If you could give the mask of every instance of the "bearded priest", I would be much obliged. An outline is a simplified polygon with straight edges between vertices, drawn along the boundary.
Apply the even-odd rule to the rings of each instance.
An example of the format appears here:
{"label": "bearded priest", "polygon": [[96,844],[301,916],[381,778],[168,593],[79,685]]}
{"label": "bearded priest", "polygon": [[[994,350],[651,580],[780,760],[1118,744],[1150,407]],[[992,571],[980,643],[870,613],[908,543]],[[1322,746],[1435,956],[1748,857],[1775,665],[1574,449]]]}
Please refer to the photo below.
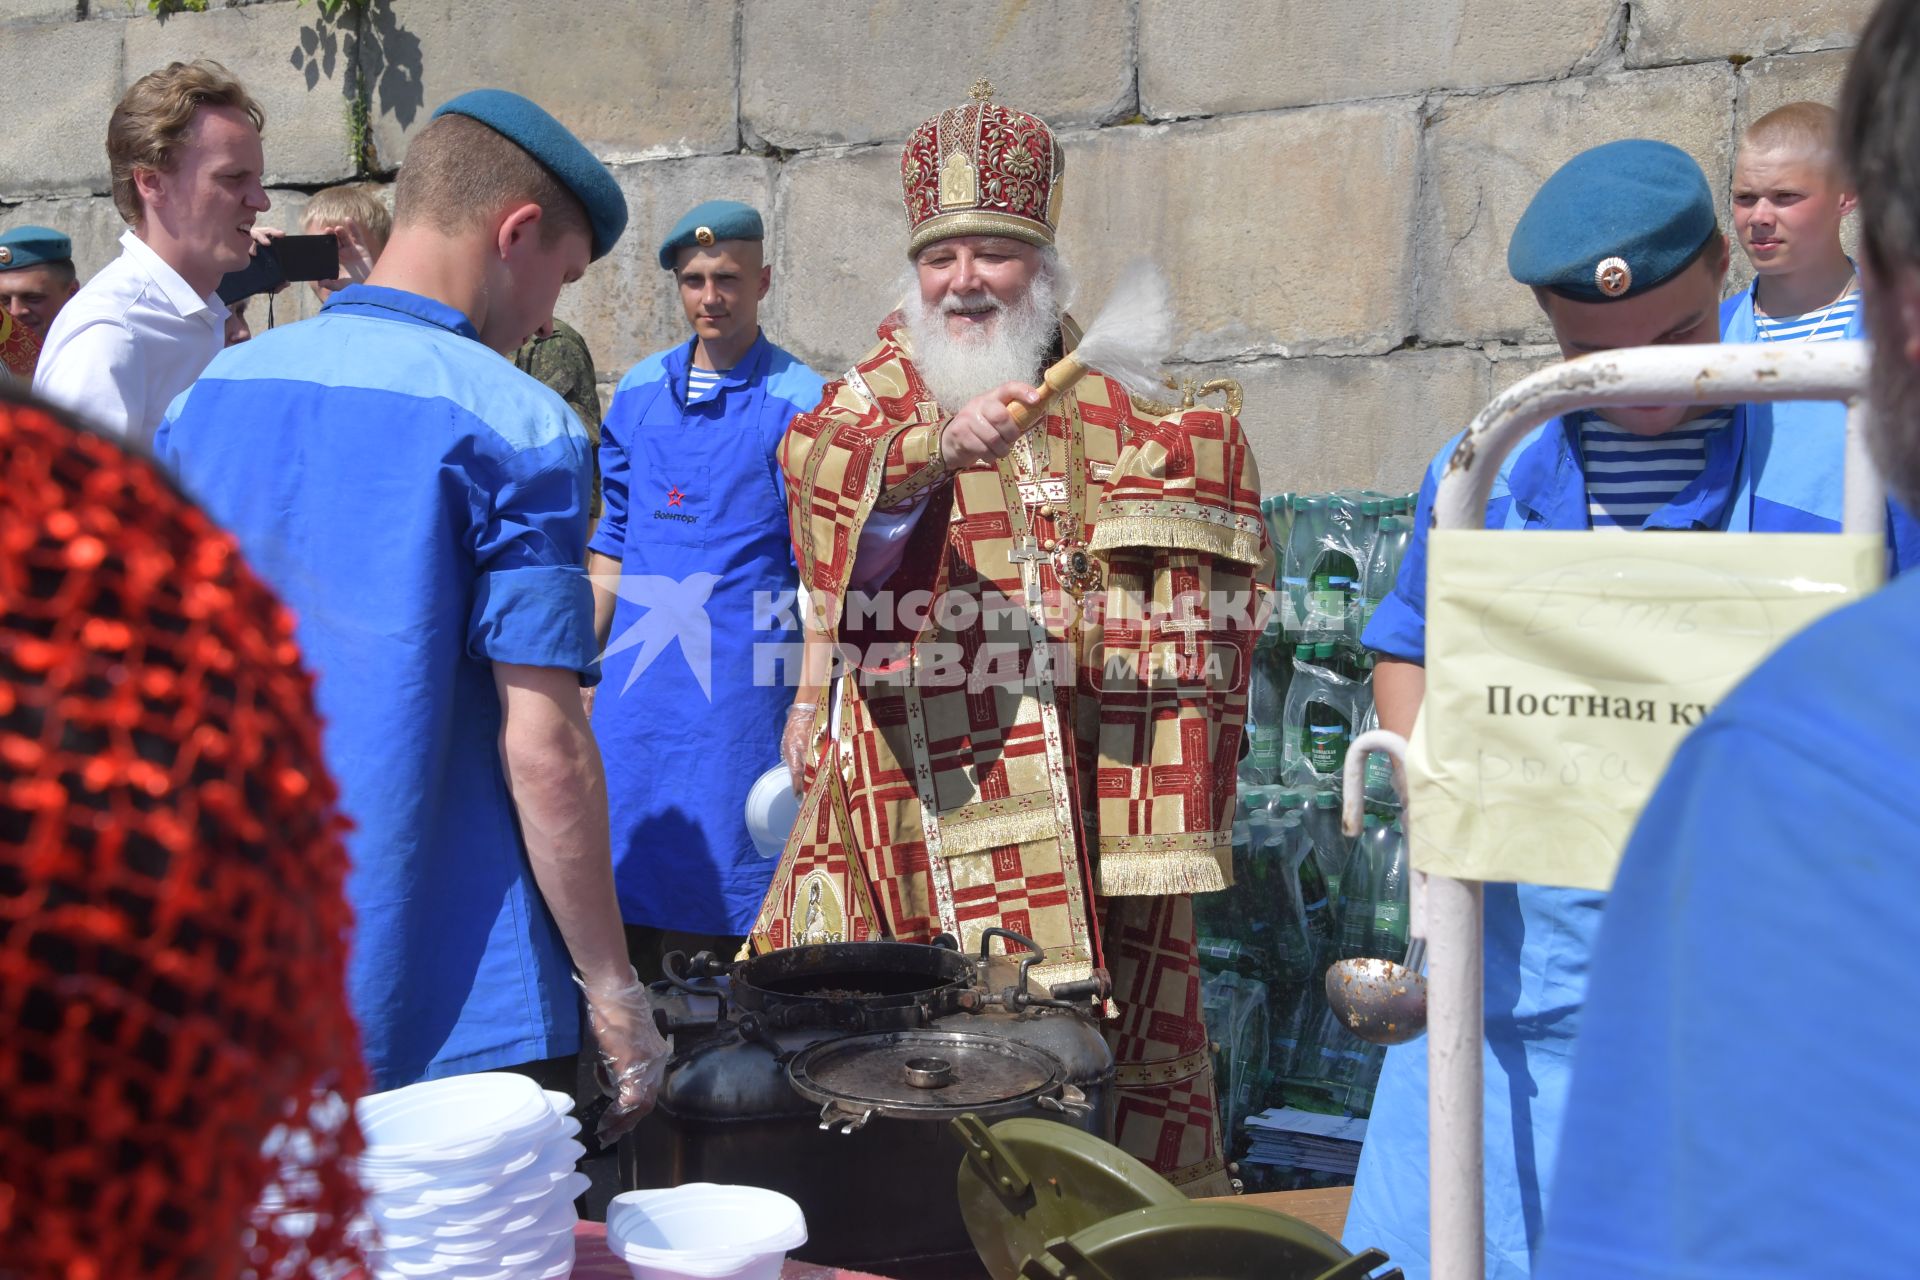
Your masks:
{"label": "bearded priest", "polygon": [[1251,653],[1271,572],[1254,460],[1232,412],[1146,405],[1096,368],[1023,426],[1019,417],[1047,400],[1041,371],[1074,349],[1080,331],[1062,310],[1068,285],[1055,240],[1064,164],[1054,135],[1040,119],[995,103],[983,82],[970,101],[918,126],[901,159],[910,259],[905,304],[878,326],[879,343],[790,425],[781,453],[801,577],[822,656],[794,702],[788,742],[804,788],[802,810],[750,939],[755,950],[829,941],[956,939],[970,955],[996,926],[1035,941],[1047,955],[1033,975],[1045,985],[1098,983],[1117,1067],[1114,1141],[1194,1196],[1226,1193],[1189,895],[1228,886],[1231,812]]}

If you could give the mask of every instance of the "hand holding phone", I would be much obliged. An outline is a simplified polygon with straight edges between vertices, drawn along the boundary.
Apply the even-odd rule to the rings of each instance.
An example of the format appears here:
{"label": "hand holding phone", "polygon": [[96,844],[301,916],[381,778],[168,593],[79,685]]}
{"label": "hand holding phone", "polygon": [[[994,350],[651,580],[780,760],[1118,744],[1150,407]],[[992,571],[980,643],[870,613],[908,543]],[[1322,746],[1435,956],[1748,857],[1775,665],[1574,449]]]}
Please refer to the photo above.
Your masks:
{"label": "hand holding phone", "polygon": [[247,267],[225,274],[216,292],[222,301],[230,304],[255,294],[274,290],[291,281],[334,280],[340,275],[339,245],[332,234],[294,236],[284,235],[256,245],[252,262]]}

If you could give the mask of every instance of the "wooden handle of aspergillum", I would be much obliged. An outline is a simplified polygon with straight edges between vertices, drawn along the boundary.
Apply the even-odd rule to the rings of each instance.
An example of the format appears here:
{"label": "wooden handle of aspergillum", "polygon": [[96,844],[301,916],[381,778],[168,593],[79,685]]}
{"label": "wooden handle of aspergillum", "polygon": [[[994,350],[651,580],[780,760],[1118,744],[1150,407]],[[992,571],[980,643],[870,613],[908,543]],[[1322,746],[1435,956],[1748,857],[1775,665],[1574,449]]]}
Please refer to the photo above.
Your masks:
{"label": "wooden handle of aspergillum", "polygon": [[1055,398],[1073,386],[1087,374],[1088,368],[1069,354],[1050,367],[1043,374],[1041,386],[1045,396],[1037,406],[1014,401],[1008,405],[1010,415],[1018,426],[1024,429],[1045,413]]}

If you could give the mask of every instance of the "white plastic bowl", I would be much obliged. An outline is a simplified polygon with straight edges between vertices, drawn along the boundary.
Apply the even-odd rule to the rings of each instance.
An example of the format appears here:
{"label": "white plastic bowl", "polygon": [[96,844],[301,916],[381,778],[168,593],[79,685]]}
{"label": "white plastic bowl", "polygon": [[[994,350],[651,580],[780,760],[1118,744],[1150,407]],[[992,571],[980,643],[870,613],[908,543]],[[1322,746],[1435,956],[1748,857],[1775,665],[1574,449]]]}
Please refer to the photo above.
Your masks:
{"label": "white plastic bowl", "polygon": [[745,804],[745,823],[757,853],[764,859],[775,859],[781,856],[799,813],[799,800],[792,792],[791,775],[783,763],[762,774],[750,787]]}
{"label": "white plastic bowl", "polygon": [[377,1261],[376,1270],[413,1280],[534,1280],[568,1275],[573,1263],[575,1244],[571,1229],[563,1233],[540,1240],[498,1242],[492,1252],[470,1255],[411,1254],[404,1256],[389,1254]]}
{"label": "white plastic bowl", "polygon": [[358,1167],[361,1183],[375,1196],[395,1195],[436,1187],[500,1183],[538,1165],[551,1165],[560,1150],[584,1150],[572,1140],[579,1130],[579,1122],[569,1117],[556,1117],[553,1129],[532,1142],[501,1148],[459,1163],[413,1165],[402,1163],[371,1163],[362,1159]]}
{"label": "white plastic bowl", "polygon": [[807,1240],[803,1210],[790,1198],[770,1190],[747,1186],[694,1183],[675,1188],[624,1193],[612,1199],[607,1212],[607,1236],[611,1250],[626,1263],[636,1280],[777,1280],[785,1254]]}
{"label": "white plastic bowl", "polygon": [[557,1122],[554,1104],[532,1080],[516,1074],[493,1072],[427,1081],[361,1099],[355,1113],[368,1146],[361,1161],[375,1166],[452,1164],[470,1160],[502,1147],[531,1145]]}
{"label": "white plastic bowl", "polygon": [[541,1215],[552,1200],[573,1201],[591,1182],[570,1165],[557,1169],[530,1170],[495,1188],[491,1194],[455,1204],[439,1203],[433,1200],[374,1198],[368,1207],[383,1232],[393,1231],[406,1236],[422,1235],[440,1224],[490,1223],[504,1216],[510,1222],[530,1214]]}
{"label": "white plastic bowl", "polygon": [[565,1140],[545,1147],[532,1164],[506,1174],[468,1175],[456,1181],[434,1180],[426,1184],[384,1189],[370,1196],[374,1213],[382,1219],[418,1217],[436,1210],[459,1209],[461,1213],[437,1215],[444,1221],[471,1220],[502,1205],[515,1205],[544,1198],[573,1172],[584,1149],[577,1141]]}

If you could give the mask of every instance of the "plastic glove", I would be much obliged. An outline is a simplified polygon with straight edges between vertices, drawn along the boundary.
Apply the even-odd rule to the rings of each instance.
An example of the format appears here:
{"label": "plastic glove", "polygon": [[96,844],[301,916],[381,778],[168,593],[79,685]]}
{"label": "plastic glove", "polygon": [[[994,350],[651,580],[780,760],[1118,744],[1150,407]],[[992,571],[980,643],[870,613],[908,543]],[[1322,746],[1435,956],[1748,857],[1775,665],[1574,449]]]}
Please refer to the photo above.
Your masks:
{"label": "plastic glove", "polygon": [[814,703],[796,702],[790,707],[781,740],[781,759],[789,771],[794,795],[801,795],[804,789],[804,772],[813,738],[813,722],[819,705]]}
{"label": "plastic glove", "polygon": [[613,1100],[601,1117],[596,1131],[602,1146],[610,1146],[639,1122],[652,1108],[664,1076],[672,1046],[672,1038],[663,1038],[657,1029],[646,989],[629,967],[626,985],[592,987],[577,975],[575,979],[585,993],[588,1022],[597,1058],[595,1076],[603,1092]]}

